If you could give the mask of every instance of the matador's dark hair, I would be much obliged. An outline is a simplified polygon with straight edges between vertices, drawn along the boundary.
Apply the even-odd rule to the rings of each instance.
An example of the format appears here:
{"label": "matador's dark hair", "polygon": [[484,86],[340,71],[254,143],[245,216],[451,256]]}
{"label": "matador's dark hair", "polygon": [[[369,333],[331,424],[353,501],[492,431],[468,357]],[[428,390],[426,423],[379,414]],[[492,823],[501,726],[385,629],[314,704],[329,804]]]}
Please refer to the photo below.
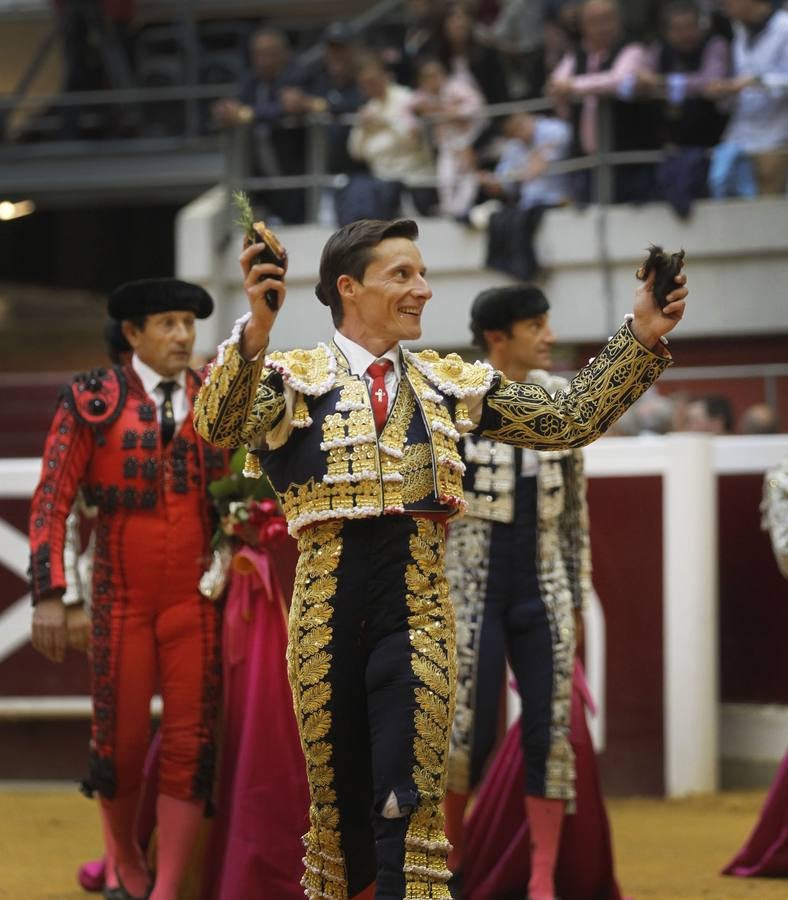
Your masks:
{"label": "matador's dark hair", "polygon": [[319,272],[319,281],[315,288],[315,293],[320,302],[329,307],[335,326],[340,326],[343,316],[342,302],[337,289],[337,280],[342,275],[347,275],[362,283],[366,270],[373,257],[374,248],[386,238],[405,238],[414,242],[418,237],[418,226],[415,221],[409,219],[385,220],[361,219],[344,226],[332,235],[325,245],[321,257]]}

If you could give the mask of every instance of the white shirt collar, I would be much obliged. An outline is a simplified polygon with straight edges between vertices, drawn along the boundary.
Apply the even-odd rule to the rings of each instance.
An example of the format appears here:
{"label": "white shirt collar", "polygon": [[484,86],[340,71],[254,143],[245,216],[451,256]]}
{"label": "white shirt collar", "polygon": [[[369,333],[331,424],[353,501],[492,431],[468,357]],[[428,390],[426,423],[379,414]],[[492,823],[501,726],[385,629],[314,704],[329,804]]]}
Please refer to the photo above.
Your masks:
{"label": "white shirt collar", "polygon": [[336,330],[333,339],[335,344],[347,359],[351,374],[358,376],[364,376],[369,365],[380,359],[386,359],[392,362],[395,375],[399,382],[401,375],[401,365],[399,345],[395,345],[380,356],[375,356],[366,349],[342,334]]}
{"label": "white shirt collar", "polygon": [[152,396],[155,390],[162,381],[175,381],[180,388],[185,389],[185,377],[186,373],[185,369],[172,378],[168,378],[162,375],[146,364],[134,353],[131,362],[131,366],[137,374],[140,379],[147,394]]}

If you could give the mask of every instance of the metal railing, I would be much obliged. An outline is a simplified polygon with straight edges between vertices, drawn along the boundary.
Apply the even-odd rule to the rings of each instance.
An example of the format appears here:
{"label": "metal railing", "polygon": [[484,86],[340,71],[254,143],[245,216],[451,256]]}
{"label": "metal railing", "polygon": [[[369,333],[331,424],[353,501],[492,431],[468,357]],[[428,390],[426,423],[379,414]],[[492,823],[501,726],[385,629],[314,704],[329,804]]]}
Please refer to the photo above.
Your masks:
{"label": "metal railing", "polygon": [[[320,113],[305,116],[301,122],[282,122],[278,128],[304,128],[306,132],[306,156],[308,163],[303,175],[252,175],[249,154],[253,122],[229,130],[227,163],[225,180],[231,192],[239,187],[253,191],[273,191],[303,188],[308,191],[307,210],[313,213],[318,209],[320,190],[344,186],[348,175],[328,173],[326,129],[331,125],[354,125],[357,115],[334,116]],[[585,171],[591,172],[591,199],[595,204],[608,205],[614,201],[613,172],[616,166],[658,163],[665,157],[661,150],[613,151],[612,144],[611,102],[606,98],[600,98],[597,126],[597,151],[592,154],[560,160],[550,164],[546,174],[564,174]],[[554,104],[548,97],[487,105],[465,118],[498,119],[517,113],[536,113],[553,112]],[[420,176],[407,183],[420,186],[433,186],[438,183],[435,177]],[[446,116],[424,116],[424,124],[428,126],[446,120]],[[313,221],[313,215],[307,215],[308,220]]]}

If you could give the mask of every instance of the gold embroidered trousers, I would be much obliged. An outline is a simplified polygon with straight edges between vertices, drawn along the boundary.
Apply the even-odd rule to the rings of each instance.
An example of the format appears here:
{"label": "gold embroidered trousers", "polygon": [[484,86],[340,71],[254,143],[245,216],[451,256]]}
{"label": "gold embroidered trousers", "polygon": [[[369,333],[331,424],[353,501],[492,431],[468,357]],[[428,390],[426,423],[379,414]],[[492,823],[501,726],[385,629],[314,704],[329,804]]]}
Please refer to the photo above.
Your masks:
{"label": "gold embroidered trousers", "polygon": [[449,847],[444,834],[441,804],[446,785],[446,766],[456,680],[454,616],[444,572],[444,526],[426,518],[387,516],[364,520],[338,520],[304,528],[299,538],[300,556],[291,611],[288,662],[295,709],[307,766],[311,800],[303,882],[308,898],[349,898],[376,880],[378,899],[449,898],[446,858]]}

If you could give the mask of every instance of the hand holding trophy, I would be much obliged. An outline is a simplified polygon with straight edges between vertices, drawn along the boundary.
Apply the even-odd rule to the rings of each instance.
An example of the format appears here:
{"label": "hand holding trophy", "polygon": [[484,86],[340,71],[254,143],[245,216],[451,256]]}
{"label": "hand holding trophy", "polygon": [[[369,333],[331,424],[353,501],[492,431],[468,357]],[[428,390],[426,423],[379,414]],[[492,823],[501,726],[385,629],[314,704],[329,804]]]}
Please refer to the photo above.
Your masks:
{"label": "hand holding trophy", "polygon": [[[253,256],[250,262],[250,269],[256,266],[267,264],[279,267],[285,272],[287,268],[287,252],[274,232],[262,220],[254,221],[254,215],[248,195],[242,191],[238,191],[232,196],[239,212],[237,223],[244,229],[245,237],[244,250],[252,245],[259,246],[260,252]],[[265,301],[272,312],[278,311],[281,301],[279,294],[275,289],[267,289],[264,294]],[[281,281],[283,276],[261,271],[259,275]]]}
{"label": "hand holding trophy", "polygon": [[674,291],[681,282],[678,278],[684,265],[685,250],[681,250],[670,254],[664,251],[662,247],[652,244],[649,249],[648,257],[637,271],[635,276],[645,283],[654,272],[652,291],[655,301],[662,311],[669,302],[666,296]]}

